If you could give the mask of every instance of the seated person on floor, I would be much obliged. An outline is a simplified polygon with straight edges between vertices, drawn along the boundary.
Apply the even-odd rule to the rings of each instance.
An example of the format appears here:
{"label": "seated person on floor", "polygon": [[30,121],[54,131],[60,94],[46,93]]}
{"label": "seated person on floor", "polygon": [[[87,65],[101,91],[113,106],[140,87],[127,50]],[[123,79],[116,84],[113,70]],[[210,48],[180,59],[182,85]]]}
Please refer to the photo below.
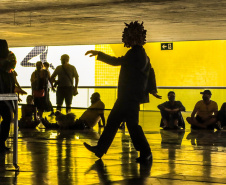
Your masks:
{"label": "seated person on floor", "polygon": [[159,109],[162,117],[160,125],[163,129],[169,129],[171,128],[176,129],[185,128],[185,124],[182,116],[181,111],[185,111],[185,108],[180,101],[175,101],[175,92],[171,91],[168,93],[168,97],[169,101],[167,101],[159,105],[158,106]]}
{"label": "seated person on floor", "polygon": [[218,121],[219,121],[222,128],[225,129],[226,129],[226,102],[224,103],[223,103],[219,112],[218,113],[217,118],[218,116]]}
{"label": "seated person on floor", "polygon": [[[75,119],[75,115],[73,113],[69,113],[66,115],[63,114],[58,111],[55,114],[57,123],[49,123],[46,118],[42,120],[43,125],[48,129],[54,128],[57,129],[57,128],[64,129],[81,129],[92,128],[98,123],[100,128],[105,126],[104,110],[105,106],[103,102],[100,99],[100,95],[98,92],[94,92],[96,93],[93,93],[90,99],[91,99],[91,105],[82,115],[79,119],[73,120]],[[101,124],[101,119],[103,123],[103,125],[101,125]]]}
{"label": "seated person on floor", "polygon": [[19,128],[35,128],[40,122],[40,121],[37,115],[37,109],[34,105],[34,100],[32,95],[28,95],[26,100],[27,104],[23,105],[22,106],[22,116],[20,120],[18,122]]}
{"label": "seated person on floor", "polygon": [[[187,122],[192,125],[191,126],[192,129],[213,129],[217,127],[217,118],[218,106],[216,102],[211,100],[211,95],[212,95],[210,90],[204,90],[204,92],[199,93],[204,95],[202,97],[203,100],[201,100],[197,102],[191,115],[191,117],[187,117]],[[195,116],[196,114],[196,118]]]}

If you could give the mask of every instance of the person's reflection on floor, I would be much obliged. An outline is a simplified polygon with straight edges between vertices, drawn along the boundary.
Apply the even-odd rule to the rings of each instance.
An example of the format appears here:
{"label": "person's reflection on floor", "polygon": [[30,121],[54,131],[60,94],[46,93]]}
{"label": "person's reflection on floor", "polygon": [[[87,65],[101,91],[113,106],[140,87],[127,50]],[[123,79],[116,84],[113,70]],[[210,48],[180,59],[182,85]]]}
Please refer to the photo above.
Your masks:
{"label": "person's reflection on floor", "polygon": [[[36,130],[32,130],[32,133],[30,129],[26,129],[24,130],[20,130],[21,137],[24,138],[28,138],[28,139],[23,141],[26,143],[26,148],[25,150],[29,151],[31,159],[31,166],[28,166],[22,170],[26,171],[30,169],[32,170],[31,181],[33,185],[38,185],[42,184],[43,185],[47,185],[48,179],[47,181],[48,177],[47,175],[49,170],[49,165],[48,163],[50,159],[49,148],[48,142],[33,141],[30,140],[29,137],[38,138],[49,138],[49,133],[45,133],[39,132]],[[21,158],[20,163],[24,163],[27,162],[26,157],[27,156],[21,156]],[[21,154],[23,153],[22,151]]]}
{"label": "person's reflection on floor", "polygon": [[[71,136],[72,136],[71,134],[68,138],[62,137],[62,134],[61,137],[58,137],[57,148],[57,172],[58,184],[63,184],[72,185],[73,183],[73,175],[71,174],[72,158],[71,154],[72,152],[70,140],[72,139]],[[77,160],[73,161],[76,165],[76,161]]]}
{"label": "person's reflection on floor", "polygon": [[[107,170],[107,166],[103,163],[102,159],[98,159],[100,160],[95,161],[95,163],[84,173],[87,174],[91,171],[94,170],[97,172],[100,182],[100,184],[107,185],[109,185],[113,183],[110,179],[109,174]],[[144,164],[140,164],[140,176],[135,177],[131,179],[127,179],[122,183],[125,185],[129,185],[134,184],[145,185],[146,183],[146,179],[150,176],[151,166],[152,168],[152,163],[146,163]]]}
{"label": "person's reflection on floor", "polygon": [[107,171],[107,167],[104,164],[102,160],[103,159],[98,159],[85,173],[86,174],[88,174],[90,171],[95,170],[97,172],[100,182],[100,184],[102,184],[106,185],[111,184],[111,179],[110,181],[109,175]]}
{"label": "person's reflection on floor", "polygon": [[191,144],[194,145],[210,145],[210,146],[214,145],[215,139],[215,135],[213,130],[191,130],[191,131],[187,136],[187,140],[191,140]]}
{"label": "person's reflection on floor", "polygon": [[[126,183],[124,183],[129,185],[133,184],[137,184],[141,185],[144,184],[146,178],[150,176],[150,173],[152,165],[152,161],[148,163],[140,163],[142,164],[133,163],[133,161],[137,158],[138,154],[139,153],[135,150],[130,137],[126,132],[124,128],[122,131],[122,154],[121,158],[122,168],[121,168],[123,176],[127,176],[125,177],[132,176],[133,178],[133,180],[126,180]],[[133,183],[136,182],[138,183]]]}
{"label": "person's reflection on floor", "polygon": [[164,129],[160,130],[161,138],[162,138],[161,145],[162,148],[168,149],[168,158],[169,176],[176,175],[177,175],[175,171],[176,152],[176,148],[177,149],[181,148],[181,144],[185,133],[185,130],[162,130]]}
{"label": "person's reflection on floor", "polygon": [[[91,130],[87,129],[89,130],[57,130],[57,165],[58,167],[57,172],[58,184],[64,184],[71,185],[77,182],[79,174],[79,169],[77,168],[76,167],[74,171],[72,170],[73,166],[77,166],[77,165],[79,161],[75,156],[77,156],[77,153],[82,152],[76,147],[71,147],[74,146],[70,143],[72,142],[76,139],[89,139],[94,142],[99,139],[99,135],[95,130]],[[75,173],[76,175],[73,174]]]}
{"label": "person's reflection on floor", "polygon": [[179,146],[181,145],[185,132],[185,130],[165,130],[161,129],[160,132],[162,140],[161,143],[163,148],[164,146],[164,144],[173,144]]}
{"label": "person's reflection on floor", "polygon": [[150,176],[151,168],[152,167],[152,163],[143,163],[139,164],[140,166],[140,176],[134,178],[128,179],[129,178],[125,179],[125,182],[124,180],[123,184],[128,185],[145,185],[149,184],[148,181],[147,181]]}
{"label": "person's reflection on floor", "polygon": [[124,176],[128,176],[139,177],[138,164],[132,162],[138,157],[138,153],[133,146],[130,137],[128,133],[127,135],[124,128],[122,131],[122,147],[121,166],[121,171]]}
{"label": "person's reflection on floor", "polygon": [[204,181],[207,179],[211,178],[212,160],[211,161],[212,147],[216,140],[216,135],[213,130],[193,130],[188,134],[187,139],[190,140],[191,140],[191,144],[194,145],[201,146],[205,146],[205,148],[202,152],[203,160],[202,158],[203,166],[202,172],[204,173],[202,175],[204,179]]}
{"label": "person's reflection on floor", "polygon": [[214,141],[214,146],[221,146],[226,147],[226,134],[225,130],[219,130],[215,132],[214,133],[215,140]]}
{"label": "person's reflection on floor", "polygon": [[[13,171],[11,168],[7,169],[7,167],[5,163],[6,159],[6,158],[10,158],[6,155],[10,155],[12,154],[9,152],[6,153],[8,154],[4,153],[0,153],[0,180],[0,184],[11,184],[16,185],[17,183],[17,177],[19,173],[19,171],[14,171],[14,167],[13,166]],[[1,177],[12,177],[10,178],[4,178],[2,179]]]}

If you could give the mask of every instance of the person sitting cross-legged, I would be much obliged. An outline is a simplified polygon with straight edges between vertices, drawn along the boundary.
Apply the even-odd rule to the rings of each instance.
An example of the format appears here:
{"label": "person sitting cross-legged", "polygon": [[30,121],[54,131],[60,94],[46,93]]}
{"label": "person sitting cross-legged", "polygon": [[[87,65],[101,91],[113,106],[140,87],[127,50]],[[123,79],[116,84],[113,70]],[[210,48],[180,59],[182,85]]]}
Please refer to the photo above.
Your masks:
{"label": "person sitting cross-legged", "polygon": [[168,93],[168,97],[169,101],[167,101],[159,105],[158,106],[158,110],[159,108],[162,116],[160,127],[163,127],[163,129],[171,129],[169,128],[176,129],[180,129],[182,126],[183,130],[185,128],[185,124],[182,116],[181,111],[185,111],[185,108],[180,101],[175,101],[175,92],[171,91]]}
{"label": "person sitting cross-legged", "polygon": [[[100,94],[98,92],[94,92],[96,93],[93,93],[90,99],[91,99],[91,106],[83,113],[79,119],[73,120],[75,119],[75,115],[73,113],[69,113],[66,115],[63,114],[58,111],[55,114],[57,123],[50,123],[46,120],[48,119],[42,119],[42,122],[44,126],[48,129],[81,129],[81,130],[89,128],[88,129],[94,128],[93,127],[98,123],[100,128],[105,126],[105,123],[104,110],[105,106],[103,102],[102,102],[100,98]],[[102,121],[103,124],[101,124],[101,119]]]}
{"label": "person sitting cross-legged", "polygon": [[192,125],[191,126],[192,129],[209,129],[211,130],[217,127],[217,118],[218,106],[216,102],[211,100],[210,101],[211,97],[212,94],[210,90],[205,90],[199,94],[203,94],[202,99],[204,99],[197,102],[191,115],[191,117],[187,117],[187,122]]}

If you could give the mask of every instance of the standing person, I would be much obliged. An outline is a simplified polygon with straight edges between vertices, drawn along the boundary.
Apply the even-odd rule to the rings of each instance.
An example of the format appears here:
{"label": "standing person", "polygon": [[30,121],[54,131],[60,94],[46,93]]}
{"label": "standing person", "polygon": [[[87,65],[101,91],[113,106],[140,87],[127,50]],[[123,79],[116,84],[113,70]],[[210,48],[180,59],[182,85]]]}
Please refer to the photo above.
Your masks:
{"label": "standing person", "polygon": [[[61,56],[61,61],[62,65],[58,66],[53,73],[51,77],[51,79],[54,83],[55,81],[56,76],[58,76],[57,85],[58,85],[56,93],[56,96],[57,110],[61,111],[61,108],[64,100],[65,100],[66,108],[66,113],[69,113],[71,110],[71,105],[74,93],[77,93],[78,81],[78,77],[79,77],[76,69],[74,66],[69,64],[69,55],[65,54]],[[73,83],[75,77],[75,88],[73,88]]]}
{"label": "standing person", "polygon": [[48,97],[48,82],[50,82],[52,86],[53,91],[54,89],[52,83],[50,79],[50,75],[48,72],[48,71],[42,69],[43,67],[43,63],[40,61],[39,60],[36,64],[36,70],[32,73],[30,81],[31,81],[32,90],[32,94],[34,97],[34,105],[37,107],[38,111],[38,115],[39,115],[41,119],[44,111],[48,111],[49,98]]}
{"label": "standing person", "polygon": [[[185,107],[183,105],[180,101],[175,101],[175,92],[171,91],[169,92],[168,93],[168,97],[169,101],[167,101],[159,105],[158,104],[158,109],[160,109],[161,115],[162,117],[160,125],[164,129],[169,129],[171,128],[176,129],[180,129],[180,127],[185,128],[185,125],[184,120],[182,116],[181,111],[185,111]],[[173,122],[173,125],[170,123]]]}
{"label": "standing person", "polygon": [[154,71],[151,66],[149,58],[146,53],[143,47],[145,43],[146,39],[146,31],[143,26],[143,21],[141,24],[136,21],[126,25],[122,37],[125,47],[131,48],[126,54],[126,55],[118,58],[110,56],[102,52],[93,50],[87,51],[86,55],[90,54],[90,56],[97,56],[97,59],[111,65],[116,66],[121,66],[118,85],[118,98],[115,103],[113,109],[112,109],[108,118],[106,126],[96,146],[91,146],[84,142],[85,147],[90,151],[100,158],[106,153],[112,142],[122,121],[126,119],[126,124],[132,140],[134,146],[137,151],[140,151],[140,156],[137,160],[137,162],[145,162],[152,161],[152,155],[150,147],[148,142],[140,125],[138,125],[139,120],[139,114],[140,104],[143,103],[149,102],[149,93],[153,94],[156,98],[161,98],[161,96],[157,95]]}
{"label": "standing person", "polygon": [[[49,96],[50,87],[54,88],[53,87],[53,86],[50,82],[49,80],[48,82],[47,91],[48,95],[47,93],[48,105],[49,109],[47,109],[51,111],[51,112],[49,116],[52,116],[50,117],[54,116],[54,112],[52,104],[50,100],[50,94]],[[50,66],[48,62],[44,62],[43,64],[46,71],[47,71],[48,75],[49,77],[50,75],[49,66]]]}
{"label": "standing person", "polygon": [[[8,45],[6,40],[1,40],[0,38],[0,94],[10,93],[14,93],[15,85],[15,83],[13,73],[10,72],[12,68],[14,68],[16,64],[16,59],[14,54],[8,50]],[[10,123],[12,119],[13,105],[12,101],[0,101],[0,114],[2,117],[3,121],[1,122],[0,141],[0,152],[10,151],[10,148],[9,148],[5,146],[5,142],[7,139],[9,135],[10,125]]]}
{"label": "standing person", "polygon": [[194,129],[214,129],[216,126],[217,120],[218,106],[216,102],[212,100],[210,100],[212,94],[210,90],[205,90],[199,94],[203,94],[202,99],[204,99],[197,102],[191,115],[191,117],[187,117],[187,120],[190,125],[191,123],[191,128]]}

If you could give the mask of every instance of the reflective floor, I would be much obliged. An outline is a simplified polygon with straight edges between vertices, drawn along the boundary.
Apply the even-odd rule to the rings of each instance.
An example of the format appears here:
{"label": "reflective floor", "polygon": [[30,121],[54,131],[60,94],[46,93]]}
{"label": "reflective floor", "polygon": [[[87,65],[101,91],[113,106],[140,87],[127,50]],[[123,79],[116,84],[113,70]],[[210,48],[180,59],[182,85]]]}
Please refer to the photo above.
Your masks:
{"label": "reflective floor", "polygon": [[[52,130],[45,130],[41,124],[36,130],[19,130],[18,149],[18,164],[20,168],[19,172],[15,172],[12,164],[13,158],[13,152],[0,156],[0,184],[37,185],[72,185],[76,184],[81,185],[107,184],[120,185],[148,185],[150,184],[159,185],[187,184],[192,185],[213,184],[217,185],[226,183],[226,131],[204,132],[205,131],[192,132],[186,122],[186,131],[167,131],[159,129],[160,116],[160,112],[140,112],[140,122],[152,149],[153,157],[153,166],[136,164],[135,159],[139,155],[135,150],[132,144],[127,130],[119,130],[107,154],[103,156],[102,160],[98,160],[96,156],[85,149],[82,142],[86,142],[94,145],[97,141],[102,130],[97,127],[90,131],[82,131],[66,130],[62,131]],[[84,110],[74,110],[78,118]],[[12,147],[12,137],[7,141],[7,146]],[[183,113],[184,118],[191,113]],[[106,112],[106,119],[109,113],[110,112]]]}

